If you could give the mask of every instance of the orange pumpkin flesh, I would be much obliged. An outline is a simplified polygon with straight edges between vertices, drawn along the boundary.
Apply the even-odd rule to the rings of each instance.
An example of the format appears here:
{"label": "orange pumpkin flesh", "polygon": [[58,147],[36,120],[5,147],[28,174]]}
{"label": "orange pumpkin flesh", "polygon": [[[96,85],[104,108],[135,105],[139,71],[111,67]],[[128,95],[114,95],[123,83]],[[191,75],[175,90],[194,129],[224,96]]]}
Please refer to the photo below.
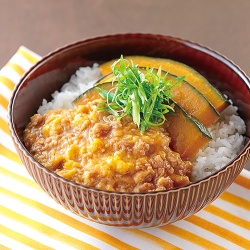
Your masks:
{"label": "orange pumpkin flesh", "polygon": [[201,148],[203,148],[211,139],[210,135],[202,123],[197,120],[189,115],[180,107],[176,103],[175,108],[174,114],[167,114],[166,116],[168,125],[167,130],[171,138],[170,146],[174,151],[178,152],[183,160],[189,159],[195,156]]}
{"label": "orange pumpkin flesh", "polygon": [[[136,64],[140,66],[152,68],[152,67],[157,68],[161,67],[161,69],[170,73],[177,76],[185,76],[185,80],[195,87],[199,91],[204,95],[207,99],[215,108],[218,112],[222,112],[229,104],[227,101],[206,79],[196,71],[190,67],[182,63],[173,60],[160,58],[155,58],[143,56],[129,56],[124,59],[131,60]],[[103,75],[109,74],[111,71],[110,65],[116,60],[112,60],[101,65],[99,67]]]}

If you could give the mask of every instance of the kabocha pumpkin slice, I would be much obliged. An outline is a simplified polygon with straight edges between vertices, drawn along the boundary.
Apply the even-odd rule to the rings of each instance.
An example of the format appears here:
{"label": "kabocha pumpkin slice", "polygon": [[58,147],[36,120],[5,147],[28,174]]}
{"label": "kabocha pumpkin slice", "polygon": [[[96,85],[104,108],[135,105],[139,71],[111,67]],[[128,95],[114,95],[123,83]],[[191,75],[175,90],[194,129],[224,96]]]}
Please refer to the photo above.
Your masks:
{"label": "kabocha pumpkin slice", "polygon": [[95,85],[99,85],[104,83],[111,82],[115,80],[115,77],[113,73],[111,72],[112,73],[108,73],[108,74],[103,76],[103,77],[96,81]]}
{"label": "kabocha pumpkin slice", "polygon": [[170,148],[175,151],[179,153],[183,160],[189,159],[193,157],[197,154],[199,150],[203,148],[212,138],[209,132],[205,126],[199,121],[195,118],[185,112],[179,105],[175,103],[175,107],[174,108],[175,112],[166,114],[167,124],[167,130],[171,138]]}
{"label": "kabocha pumpkin slice", "polygon": [[172,100],[174,101],[188,113],[197,119],[207,127],[208,127],[215,122],[220,118],[220,114],[203,95],[199,91],[186,81],[181,81],[183,82],[179,85],[174,86],[171,90],[173,94]]}
{"label": "kabocha pumpkin slice", "polygon": [[[172,99],[180,106],[189,114],[193,116],[201,122],[207,127],[218,120],[220,117],[219,113],[213,106],[199,91],[186,81],[183,80],[181,83],[173,87],[172,87],[171,91],[173,95]],[[96,84],[97,85],[101,84],[105,82],[112,82],[115,78],[113,72],[101,78]],[[167,79],[174,79],[177,77],[169,73],[167,75]],[[138,68],[144,73],[145,69],[143,66]],[[162,71],[162,75],[164,75],[168,72]],[[159,69],[155,69],[156,72]]]}
{"label": "kabocha pumpkin slice", "polygon": [[[192,85],[203,94],[218,111],[218,112],[222,112],[229,104],[226,98],[214,87],[207,81],[207,79],[200,74],[195,70],[187,65],[173,60],[161,58],[157,58],[142,56],[128,56],[124,59],[131,60],[136,64],[140,66],[157,68],[161,67],[161,69],[171,73],[172,74],[177,76],[181,76],[186,75],[185,80]],[[106,75],[112,71],[110,67],[115,60],[111,60],[99,66],[99,68],[103,75]]]}

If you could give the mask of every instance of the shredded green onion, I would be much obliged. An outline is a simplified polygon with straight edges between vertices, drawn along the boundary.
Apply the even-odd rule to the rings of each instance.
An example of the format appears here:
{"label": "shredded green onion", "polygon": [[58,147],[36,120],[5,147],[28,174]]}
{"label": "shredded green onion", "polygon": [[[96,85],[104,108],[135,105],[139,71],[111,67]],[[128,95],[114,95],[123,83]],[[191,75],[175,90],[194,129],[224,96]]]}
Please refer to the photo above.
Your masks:
{"label": "shredded green onion", "polygon": [[103,89],[99,87],[95,87],[101,96],[106,101],[99,104],[99,110],[103,111],[107,111],[118,118],[121,118],[127,115],[131,116],[135,124],[140,128],[141,132],[145,131],[151,126],[161,126],[166,120],[165,114],[170,111],[174,111],[173,104],[171,100],[172,97],[171,88],[176,85],[181,83],[186,76],[177,77],[174,79],[167,79],[167,72],[164,76],[160,67],[157,71],[153,68],[146,68],[145,73],[141,72],[139,67],[132,62],[134,61],[128,61],[121,56],[119,60],[115,61],[111,66],[115,78],[113,82],[116,82],[113,89],[109,91]]}

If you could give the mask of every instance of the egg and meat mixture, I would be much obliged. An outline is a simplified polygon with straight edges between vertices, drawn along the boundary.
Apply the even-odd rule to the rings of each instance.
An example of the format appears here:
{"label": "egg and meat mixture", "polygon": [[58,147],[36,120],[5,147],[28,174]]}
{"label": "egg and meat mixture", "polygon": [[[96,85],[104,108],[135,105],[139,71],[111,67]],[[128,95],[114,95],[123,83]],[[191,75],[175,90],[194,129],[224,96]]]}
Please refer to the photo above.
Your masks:
{"label": "egg and meat mixture", "polygon": [[37,161],[47,168],[59,175],[74,182],[87,186],[104,190],[127,192],[145,192],[166,190],[185,185],[189,183],[193,165],[188,161],[183,161],[178,154],[169,148],[170,139],[163,126],[153,126],[146,130],[143,134],[133,122],[131,116],[126,116],[121,119],[118,119],[107,112],[99,112],[97,106],[100,100],[92,100],[85,105],[81,105],[74,109],[68,110],[52,110],[43,115],[36,114],[31,119],[24,132],[24,141],[27,148]]}

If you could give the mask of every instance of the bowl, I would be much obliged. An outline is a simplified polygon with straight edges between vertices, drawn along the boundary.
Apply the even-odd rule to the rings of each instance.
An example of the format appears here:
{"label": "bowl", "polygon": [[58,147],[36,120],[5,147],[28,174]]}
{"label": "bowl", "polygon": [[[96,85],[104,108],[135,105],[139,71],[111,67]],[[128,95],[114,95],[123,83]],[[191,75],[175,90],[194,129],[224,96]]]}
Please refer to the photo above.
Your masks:
{"label": "bowl", "polygon": [[[24,75],[14,90],[9,107],[9,126],[16,149],[24,165],[29,173],[45,192],[65,208],[82,217],[105,225],[136,228],[151,227],[172,223],[185,218],[197,212],[215,200],[223,191],[229,187],[240,173],[249,158],[250,152],[250,80],[239,67],[222,55],[208,48],[193,42],[168,36],[149,34],[115,34],[78,41],[58,49],[45,56]],[[74,183],[55,174],[38,163],[26,149],[23,140],[23,131],[31,116],[35,114],[43,99],[50,99],[53,92],[61,87],[79,67],[93,65],[93,63],[102,63],[112,59],[120,57],[121,54],[126,55],[141,55],[173,59],[189,65],[206,77],[210,82],[229,97],[239,109],[239,113],[245,122],[247,127],[245,145],[236,158],[220,170],[201,180],[188,185],[170,190],[146,193],[122,193],[99,190]]]}

